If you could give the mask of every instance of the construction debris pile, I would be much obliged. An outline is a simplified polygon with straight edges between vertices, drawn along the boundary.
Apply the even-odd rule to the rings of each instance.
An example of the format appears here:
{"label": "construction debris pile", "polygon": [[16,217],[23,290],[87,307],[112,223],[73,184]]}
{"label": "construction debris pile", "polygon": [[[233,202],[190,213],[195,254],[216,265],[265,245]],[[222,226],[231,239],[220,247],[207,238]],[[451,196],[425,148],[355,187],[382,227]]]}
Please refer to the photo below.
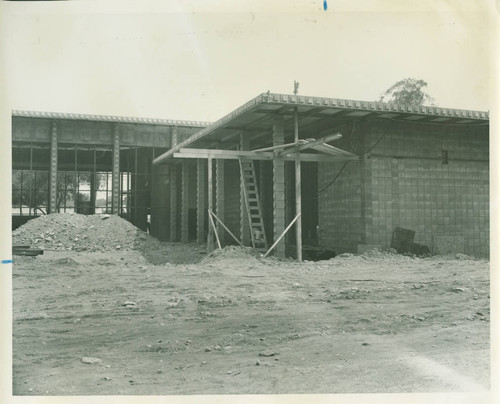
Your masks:
{"label": "construction debris pile", "polygon": [[86,215],[62,213],[43,216],[31,220],[13,232],[13,245],[24,245],[49,250],[97,251],[109,251],[138,249],[144,247],[145,243],[151,244],[154,239],[124,219],[116,216],[98,214],[94,215]]}

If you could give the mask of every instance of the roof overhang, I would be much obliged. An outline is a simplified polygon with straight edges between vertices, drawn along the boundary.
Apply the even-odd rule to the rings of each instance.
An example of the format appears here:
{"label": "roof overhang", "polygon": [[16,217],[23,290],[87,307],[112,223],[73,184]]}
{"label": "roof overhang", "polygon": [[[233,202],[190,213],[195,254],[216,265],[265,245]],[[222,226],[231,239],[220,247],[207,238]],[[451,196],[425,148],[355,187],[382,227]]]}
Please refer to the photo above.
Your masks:
{"label": "roof overhang", "polygon": [[189,127],[197,127],[201,128],[209,126],[210,122],[179,120],[175,120],[151,118],[132,117],[105,115],[83,114],[52,112],[30,111],[20,110],[12,110],[12,117],[23,117],[36,118],[55,119],[108,122],[144,124]]}
{"label": "roof overhang", "polygon": [[[248,137],[254,148],[261,147],[272,144],[272,131],[274,120],[278,115],[284,119],[285,133],[293,137],[294,113],[297,108],[300,138],[305,139],[329,135],[336,123],[351,119],[361,119],[369,117],[375,117],[411,123],[415,122],[452,125],[486,125],[490,122],[488,112],[443,108],[428,106],[414,106],[391,103],[373,102],[297,95],[277,94],[267,92],[259,95],[222,118],[201,130],[155,159],[153,163],[158,164],[174,157],[181,157],[181,149],[188,147],[191,152],[195,148],[219,150],[235,150],[240,141],[240,136]],[[322,153],[333,154],[327,144],[314,149]]]}

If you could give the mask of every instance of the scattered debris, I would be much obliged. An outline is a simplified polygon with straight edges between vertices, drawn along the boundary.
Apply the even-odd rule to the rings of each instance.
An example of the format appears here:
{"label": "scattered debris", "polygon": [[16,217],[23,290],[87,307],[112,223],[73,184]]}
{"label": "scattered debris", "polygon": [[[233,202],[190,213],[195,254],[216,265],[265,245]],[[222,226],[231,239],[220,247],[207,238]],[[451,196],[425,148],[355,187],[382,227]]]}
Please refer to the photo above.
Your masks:
{"label": "scattered debris", "polygon": [[279,353],[271,351],[264,351],[259,353],[259,356],[264,357],[271,357],[279,354]]}
{"label": "scattered debris", "polygon": [[82,357],[81,362],[86,364],[90,364],[99,363],[103,361],[99,358],[93,357]]}

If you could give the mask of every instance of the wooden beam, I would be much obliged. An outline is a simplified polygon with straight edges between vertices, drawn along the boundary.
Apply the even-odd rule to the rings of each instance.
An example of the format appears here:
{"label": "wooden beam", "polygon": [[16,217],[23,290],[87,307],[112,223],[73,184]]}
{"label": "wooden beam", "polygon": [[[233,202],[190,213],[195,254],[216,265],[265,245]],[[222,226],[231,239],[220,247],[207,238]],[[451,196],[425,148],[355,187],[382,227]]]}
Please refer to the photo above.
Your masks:
{"label": "wooden beam", "polygon": [[[206,149],[182,149],[173,155],[174,158],[206,158],[231,159],[248,158],[254,160],[272,160],[275,158],[275,154],[271,152],[236,151],[228,150]],[[301,156],[301,160],[307,162],[334,162],[350,160],[358,160],[357,156],[352,157],[348,156],[328,156],[320,154],[303,154]],[[285,161],[294,161],[296,157],[292,156],[284,156]]]}

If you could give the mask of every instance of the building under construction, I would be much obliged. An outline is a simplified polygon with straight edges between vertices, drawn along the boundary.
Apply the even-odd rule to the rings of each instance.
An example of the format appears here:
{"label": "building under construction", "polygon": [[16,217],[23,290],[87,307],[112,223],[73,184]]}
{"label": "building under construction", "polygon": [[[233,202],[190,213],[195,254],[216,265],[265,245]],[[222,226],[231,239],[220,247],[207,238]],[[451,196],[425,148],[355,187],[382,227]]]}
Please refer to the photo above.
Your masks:
{"label": "building under construction", "polygon": [[337,253],[353,252],[372,247],[388,248],[393,244],[395,229],[408,229],[416,243],[427,246],[434,253],[458,252],[486,258],[489,254],[489,116],[486,112],[292,95],[263,93],[214,123],[22,111],[14,111],[12,119],[12,204],[13,228],[38,215],[61,212],[118,214],[160,240],[207,243],[209,248],[240,243],[282,257],[289,256],[301,259],[303,250],[309,248],[330,249]]}

